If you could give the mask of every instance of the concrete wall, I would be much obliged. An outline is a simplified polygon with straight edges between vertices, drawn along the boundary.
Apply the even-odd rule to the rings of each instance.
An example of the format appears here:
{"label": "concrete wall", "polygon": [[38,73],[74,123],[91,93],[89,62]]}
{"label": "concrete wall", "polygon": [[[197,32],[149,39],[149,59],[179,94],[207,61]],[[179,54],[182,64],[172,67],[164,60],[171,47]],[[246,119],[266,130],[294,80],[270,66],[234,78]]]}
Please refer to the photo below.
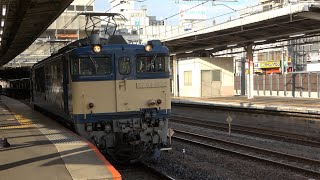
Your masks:
{"label": "concrete wall", "polygon": [[[205,94],[206,97],[215,96],[234,96],[234,87],[233,58],[227,57],[219,57],[215,58],[203,57],[196,57],[192,58],[183,60],[178,60],[178,64],[174,67],[174,71],[177,71],[179,75],[179,93],[175,92],[175,96],[196,97],[201,97]],[[221,70],[221,74],[220,72],[221,82],[213,81],[204,87],[203,83],[201,80],[201,70]],[[192,71],[192,85],[185,85],[184,79],[185,81],[184,75],[186,71]],[[206,89],[210,91],[215,93],[204,93],[203,88],[208,88]],[[173,84],[177,86],[176,75],[174,72],[174,82]]]}
{"label": "concrete wall", "polygon": [[[179,60],[178,63],[179,82],[179,86],[180,96],[191,97],[200,97],[201,95],[201,90],[200,86],[201,84],[200,80],[201,82],[200,76],[201,78],[200,71],[200,66],[199,59],[195,58],[193,59],[183,60]],[[185,86],[184,83],[184,72],[187,71],[192,71],[192,85],[190,86]]]}

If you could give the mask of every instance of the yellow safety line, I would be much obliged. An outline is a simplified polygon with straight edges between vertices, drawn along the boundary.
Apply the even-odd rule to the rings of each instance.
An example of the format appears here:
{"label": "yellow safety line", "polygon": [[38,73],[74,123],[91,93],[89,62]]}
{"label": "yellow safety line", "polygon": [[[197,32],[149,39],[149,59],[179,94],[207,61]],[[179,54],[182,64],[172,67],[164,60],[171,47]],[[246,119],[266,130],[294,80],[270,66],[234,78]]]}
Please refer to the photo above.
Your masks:
{"label": "yellow safety line", "polygon": [[14,115],[16,119],[19,123],[21,125],[15,125],[0,127],[0,129],[10,129],[25,128],[30,128],[35,127],[35,123],[34,125],[33,123],[30,119],[26,118],[21,115],[18,115],[12,112]]}

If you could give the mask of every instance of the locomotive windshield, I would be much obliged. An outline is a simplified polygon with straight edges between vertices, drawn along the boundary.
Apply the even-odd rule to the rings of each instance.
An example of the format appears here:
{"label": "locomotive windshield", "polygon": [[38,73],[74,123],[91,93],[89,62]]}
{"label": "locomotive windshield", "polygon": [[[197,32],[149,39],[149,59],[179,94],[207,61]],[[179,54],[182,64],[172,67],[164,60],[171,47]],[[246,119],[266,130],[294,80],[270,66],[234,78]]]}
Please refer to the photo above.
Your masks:
{"label": "locomotive windshield", "polygon": [[75,75],[81,75],[85,76],[96,75],[108,75],[112,73],[112,62],[110,57],[97,57],[87,56],[89,57],[84,57],[76,58],[72,60],[72,74]]}
{"label": "locomotive windshield", "polygon": [[155,56],[138,56],[137,59],[137,72],[140,73],[160,72],[169,72],[169,57],[165,56],[153,55]]}

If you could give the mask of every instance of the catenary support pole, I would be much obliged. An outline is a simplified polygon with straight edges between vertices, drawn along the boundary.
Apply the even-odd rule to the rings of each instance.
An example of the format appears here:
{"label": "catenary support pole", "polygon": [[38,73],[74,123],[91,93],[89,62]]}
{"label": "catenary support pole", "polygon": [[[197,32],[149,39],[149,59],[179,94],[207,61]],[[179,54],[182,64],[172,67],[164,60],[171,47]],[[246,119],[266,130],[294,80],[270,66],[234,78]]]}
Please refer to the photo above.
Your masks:
{"label": "catenary support pole", "polygon": [[242,58],[241,61],[241,95],[243,96],[245,95],[245,91],[246,85],[245,86],[246,81],[245,62],[245,58]]}
{"label": "catenary support pole", "polygon": [[247,46],[246,47],[246,56],[248,63],[249,76],[248,80],[248,82],[249,80],[247,89],[248,99],[253,99],[254,97],[254,80],[253,75],[254,71],[253,56],[253,51],[252,44],[251,44]]}

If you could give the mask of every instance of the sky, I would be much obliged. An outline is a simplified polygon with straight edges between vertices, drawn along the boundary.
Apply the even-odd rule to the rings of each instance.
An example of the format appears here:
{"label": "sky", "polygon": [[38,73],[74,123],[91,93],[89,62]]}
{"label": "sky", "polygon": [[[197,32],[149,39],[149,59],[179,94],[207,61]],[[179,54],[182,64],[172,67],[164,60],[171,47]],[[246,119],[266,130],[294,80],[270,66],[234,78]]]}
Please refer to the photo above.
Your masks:
{"label": "sky", "polygon": [[[147,16],[156,16],[158,20],[162,20],[166,18],[179,12],[179,4],[184,0],[135,0],[144,2],[136,2],[136,8],[139,8],[144,5],[147,7]],[[204,4],[207,8],[207,18],[211,18],[223,14],[228,13],[234,11],[231,9],[239,10],[246,7],[258,4],[258,0],[239,0],[236,2],[226,2],[229,1],[237,1],[235,0],[216,0],[213,6],[213,2],[211,1]],[[111,8],[108,0],[95,0],[95,11],[100,11],[104,12]],[[178,22],[178,16],[167,19],[167,23],[174,24]],[[200,0],[199,3],[205,2],[205,0]]]}

